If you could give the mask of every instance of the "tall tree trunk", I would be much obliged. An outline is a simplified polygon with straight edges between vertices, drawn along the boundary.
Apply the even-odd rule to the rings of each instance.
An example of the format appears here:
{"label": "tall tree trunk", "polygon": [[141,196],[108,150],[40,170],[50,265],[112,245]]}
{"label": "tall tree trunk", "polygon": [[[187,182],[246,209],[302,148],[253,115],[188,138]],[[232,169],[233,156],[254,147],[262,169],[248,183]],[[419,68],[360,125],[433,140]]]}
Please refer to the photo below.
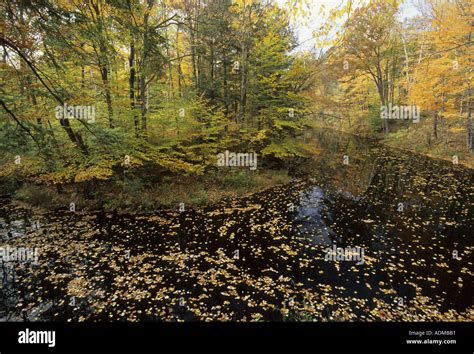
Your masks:
{"label": "tall tree trunk", "polygon": [[194,87],[196,89],[198,88],[197,77],[196,58],[196,44],[194,30],[195,29],[191,28],[191,51],[192,71],[192,75]]}
{"label": "tall tree trunk", "polygon": [[[174,99],[174,93],[173,74],[172,65],[171,60],[168,60],[168,66],[169,86],[169,93],[170,99]],[[171,58],[171,54],[169,48],[169,46],[166,46],[166,52],[167,58]],[[169,41],[168,37],[168,33],[166,36],[166,40]]]}
{"label": "tall tree trunk", "polygon": [[[389,107],[388,106],[387,101],[384,90],[384,85],[383,80],[381,77],[380,79],[376,81],[376,84],[379,95],[380,102],[381,106]],[[389,129],[388,123],[388,119],[383,119],[383,128],[384,134],[387,134]]]}
{"label": "tall tree trunk", "polygon": [[[85,65],[81,60],[81,89],[84,90],[85,90]],[[85,43],[81,43],[80,46],[82,50],[83,48]]]}
{"label": "tall tree trunk", "polygon": [[154,4],[154,0],[147,0],[147,9],[144,15],[143,47],[141,64],[140,87],[141,118],[142,119],[141,126],[142,132],[146,132],[147,128],[147,100],[148,102],[147,93],[148,93],[147,86],[146,77],[148,66],[148,52],[149,46],[148,29],[148,25],[149,15],[153,8]]}
{"label": "tall tree trunk", "polygon": [[[380,100],[381,107],[382,106],[388,107],[387,83],[387,80],[384,79],[383,71],[379,59],[379,61],[376,65],[376,73],[371,73],[373,80],[376,85]],[[388,119],[383,119],[383,129],[385,135],[389,132],[389,126]]]}
{"label": "tall tree trunk", "polygon": [[197,23],[198,17],[198,4],[193,5],[192,12],[192,16],[190,16],[189,26],[190,32],[191,53],[192,73],[192,77],[195,90],[198,89],[197,68],[196,59],[197,33],[198,27]]}
{"label": "tall tree trunk", "polygon": [[225,53],[225,49],[223,49],[223,90],[224,104],[225,114],[227,115],[229,112],[228,91],[228,81],[227,83],[228,77],[228,61],[227,57]]}
{"label": "tall tree trunk", "polygon": [[108,78],[108,69],[106,64],[100,64],[100,69],[101,77],[104,87],[108,112],[108,116],[109,128],[114,128],[113,121],[113,110],[111,94],[110,89],[110,84]]}
{"label": "tall tree trunk", "polygon": [[180,52],[179,47],[179,38],[180,28],[178,24],[176,34],[176,38],[175,40],[177,44],[176,47],[176,52],[178,63],[177,67],[178,77],[178,97],[183,97],[183,90],[184,82],[181,82],[185,79],[184,78],[181,66]]}
{"label": "tall tree trunk", "polygon": [[110,68],[110,65],[107,46],[105,38],[103,20],[101,10],[101,6],[99,2],[95,3],[91,2],[92,7],[96,15],[97,21],[97,26],[99,38],[99,53],[97,53],[98,59],[99,68],[104,89],[106,100],[108,112],[108,116],[109,128],[114,128],[113,117],[113,109],[111,93],[110,82],[108,72]]}
{"label": "tall tree trunk", "polygon": [[130,70],[129,83],[129,95],[131,112],[133,117],[136,135],[138,136],[140,127],[139,126],[139,121],[137,113],[135,109],[136,108],[135,99],[135,81],[136,77],[135,58],[135,50],[134,39],[130,43],[129,66]]}
{"label": "tall tree trunk", "polygon": [[241,123],[244,121],[244,117],[246,109],[247,84],[247,63],[248,53],[247,44],[245,40],[242,44],[241,62],[240,69],[241,73],[240,82],[240,89],[239,110],[239,114],[238,118],[239,118],[238,122]]}
{"label": "tall tree trunk", "polygon": [[142,73],[140,77],[140,95],[141,115],[141,130],[146,133],[147,127],[147,116],[146,118],[147,113],[147,109],[146,100],[147,102],[146,95],[146,78],[144,73],[142,71]]}
{"label": "tall tree trunk", "polygon": [[197,88],[201,90],[202,84],[202,63],[201,52],[201,48],[198,35],[199,35],[199,12],[201,4],[201,0],[197,0],[196,14],[195,23],[195,33],[197,37],[196,40],[196,50],[197,48],[196,54],[197,58],[196,67],[197,73],[196,71],[197,77]]}
{"label": "tall tree trunk", "polygon": [[215,89],[215,84],[214,79],[215,73],[214,75],[215,57],[214,59],[215,53],[215,39],[213,38],[211,43],[210,52],[211,69],[210,78],[210,95],[213,100],[214,100],[216,96]]}
{"label": "tall tree trunk", "polygon": [[471,92],[471,87],[469,87],[468,92],[467,108],[468,112],[467,117],[467,148],[469,151],[473,151],[474,147],[474,138],[472,119],[472,113]]}

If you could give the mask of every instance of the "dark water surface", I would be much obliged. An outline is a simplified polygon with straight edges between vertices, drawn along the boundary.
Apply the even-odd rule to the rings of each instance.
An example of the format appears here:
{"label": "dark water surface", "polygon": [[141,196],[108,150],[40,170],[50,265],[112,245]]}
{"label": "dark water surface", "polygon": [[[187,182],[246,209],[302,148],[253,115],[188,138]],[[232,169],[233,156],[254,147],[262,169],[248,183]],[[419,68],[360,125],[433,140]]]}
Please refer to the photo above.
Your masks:
{"label": "dark water surface", "polygon": [[[305,139],[319,152],[310,162],[294,167],[292,182],[242,199],[224,202],[205,208],[137,215],[50,213],[35,217],[29,210],[14,208],[7,199],[0,203],[0,247],[38,247],[39,264],[15,261],[1,264],[0,321],[22,320],[45,321],[54,320],[180,320],[305,320],[327,321],[370,320],[472,321],[474,317],[472,298],[473,268],[473,171],[449,163],[399,151],[347,135],[326,131],[307,132]],[[364,250],[364,263],[353,260],[325,260],[327,249],[333,247],[359,247]],[[343,163],[343,155],[348,155],[349,165]]]}

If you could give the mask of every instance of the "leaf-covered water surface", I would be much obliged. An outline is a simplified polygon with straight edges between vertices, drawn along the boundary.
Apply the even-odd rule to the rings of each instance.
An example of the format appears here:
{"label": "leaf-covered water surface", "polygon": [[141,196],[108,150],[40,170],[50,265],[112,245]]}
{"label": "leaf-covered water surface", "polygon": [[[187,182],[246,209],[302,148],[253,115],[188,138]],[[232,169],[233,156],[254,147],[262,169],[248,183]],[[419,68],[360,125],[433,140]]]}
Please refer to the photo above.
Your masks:
{"label": "leaf-covered water surface", "polygon": [[[473,171],[447,163],[397,151],[349,137],[315,132],[311,142],[322,151],[308,163],[295,167],[293,182],[241,199],[226,201],[201,209],[165,210],[150,214],[133,215],[69,212],[38,214],[12,206],[7,199],[1,205],[1,246],[39,248],[38,264],[14,262],[2,263],[0,309],[1,320],[134,321],[216,321],[354,321],[472,321],[474,317],[472,303],[473,253]],[[358,247],[364,250],[363,262],[325,259],[329,249],[333,247]],[[350,157],[348,164],[343,163],[345,155]]]}

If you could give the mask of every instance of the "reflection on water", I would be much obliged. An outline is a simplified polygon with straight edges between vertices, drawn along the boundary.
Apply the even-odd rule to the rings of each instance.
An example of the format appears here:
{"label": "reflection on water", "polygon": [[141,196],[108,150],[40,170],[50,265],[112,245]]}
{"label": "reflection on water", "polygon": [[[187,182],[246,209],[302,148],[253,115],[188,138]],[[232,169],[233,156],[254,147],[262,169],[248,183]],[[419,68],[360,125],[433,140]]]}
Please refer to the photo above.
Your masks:
{"label": "reflection on water", "polygon": [[[455,165],[389,149],[351,136],[325,131],[313,131],[305,137],[321,152],[310,161],[295,167],[292,183],[244,198],[197,210],[161,211],[153,214],[133,215],[51,213],[38,217],[3,200],[0,210],[0,246],[40,247],[39,265],[17,262],[3,263],[1,271],[0,316],[2,320],[308,320],[326,321],[353,320],[473,320],[472,279],[473,172]],[[326,251],[334,245],[341,247],[363,247],[364,264],[353,261],[325,261]],[[343,164],[344,155],[349,156],[349,164]]]}
{"label": "reflection on water", "polygon": [[297,233],[304,233],[307,238],[312,240],[317,244],[321,244],[331,246],[333,242],[332,240],[337,236],[327,224],[324,220],[331,217],[328,207],[329,201],[324,199],[324,191],[318,186],[314,186],[311,188],[307,189],[300,193],[299,206],[295,218],[295,222]]}

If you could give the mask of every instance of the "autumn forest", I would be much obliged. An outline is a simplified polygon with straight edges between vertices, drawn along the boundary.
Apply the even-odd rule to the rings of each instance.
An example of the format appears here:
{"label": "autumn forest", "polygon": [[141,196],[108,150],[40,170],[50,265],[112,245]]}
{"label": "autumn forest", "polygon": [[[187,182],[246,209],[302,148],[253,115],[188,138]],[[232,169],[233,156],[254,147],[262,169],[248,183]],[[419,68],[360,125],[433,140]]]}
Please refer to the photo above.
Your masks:
{"label": "autumn forest", "polygon": [[10,0],[0,2],[0,260],[0,321],[472,321],[472,225],[474,218],[473,34],[474,4],[471,0],[357,0],[337,1],[295,0]]}

